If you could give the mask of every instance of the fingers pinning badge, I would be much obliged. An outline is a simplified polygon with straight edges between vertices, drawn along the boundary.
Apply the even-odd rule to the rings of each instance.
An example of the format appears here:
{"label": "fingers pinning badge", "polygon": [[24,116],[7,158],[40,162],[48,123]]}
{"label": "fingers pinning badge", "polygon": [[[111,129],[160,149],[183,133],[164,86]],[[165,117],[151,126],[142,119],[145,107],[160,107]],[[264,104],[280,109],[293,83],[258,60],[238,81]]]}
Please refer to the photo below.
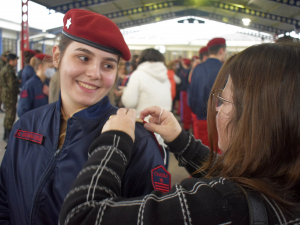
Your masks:
{"label": "fingers pinning badge", "polygon": [[[144,123],[142,119],[138,118],[136,118],[135,121],[140,123]],[[116,115],[112,115],[108,118],[110,119],[114,116]]]}

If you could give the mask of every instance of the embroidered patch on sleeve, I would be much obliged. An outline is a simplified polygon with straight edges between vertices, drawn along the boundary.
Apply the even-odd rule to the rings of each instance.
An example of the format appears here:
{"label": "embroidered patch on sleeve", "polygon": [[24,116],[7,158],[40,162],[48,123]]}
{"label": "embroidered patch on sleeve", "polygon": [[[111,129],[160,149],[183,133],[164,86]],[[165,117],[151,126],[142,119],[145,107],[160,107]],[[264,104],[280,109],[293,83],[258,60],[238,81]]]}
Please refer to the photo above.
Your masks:
{"label": "embroidered patch on sleeve", "polygon": [[20,95],[21,98],[27,98],[28,97],[28,93],[27,90],[23,90]]}
{"label": "embroidered patch on sleeve", "polygon": [[171,187],[171,174],[161,165],[151,170],[151,177],[153,186],[155,190],[158,190],[164,193],[170,191]]}
{"label": "embroidered patch on sleeve", "polygon": [[14,136],[17,138],[23,139],[26,140],[40,144],[42,144],[43,139],[43,135],[39,134],[33,132],[25,131],[18,129],[15,134]]}

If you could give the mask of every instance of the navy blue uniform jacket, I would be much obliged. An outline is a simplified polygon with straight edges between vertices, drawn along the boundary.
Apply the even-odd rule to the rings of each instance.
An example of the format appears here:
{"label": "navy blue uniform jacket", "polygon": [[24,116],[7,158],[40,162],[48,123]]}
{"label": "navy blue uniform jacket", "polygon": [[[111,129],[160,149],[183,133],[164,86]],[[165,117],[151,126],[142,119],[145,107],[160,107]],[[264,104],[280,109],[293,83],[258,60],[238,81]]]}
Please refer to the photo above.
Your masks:
{"label": "navy blue uniform jacket", "polygon": [[34,68],[32,66],[28,65],[24,67],[22,71],[21,78],[21,87],[23,87],[28,80],[34,75],[36,74]]}
{"label": "navy blue uniform jacket", "polygon": [[20,95],[20,97],[17,108],[17,113],[20,118],[24,113],[25,113],[31,110],[38,108],[47,104],[48,104],[48,96],[43,93],[43,87],[44,85],[40,79],[37,75],[35,75],[31,78],[30,78],[22,88]]}
{"label": "navy blue uniform jacket", "polygon": [[179,78],[180,76],[181,82],[180,91],[187,91],[189,84],[188,80],[189,74],[191,69],[186,69],[182,68],[179,73]]}
{"label": "navy blue uniform jacket", "polygon": [[196,66],[192,74],[191,82],[189,88],[189,95],[188,95],[190,107],[193,113],[197,115],[198,120],[206,120],[207,116],[207,104],[212,87],[222,65],[221,61],[217,59],[213,58],[208,58],[205,62],[200,64]]}
{"label": "navy blue uniform jacket", "polygon": [[[23,225],[31,224],[38,225],[57,225],[61,206],[73,182],[81,170],[88,157],[88,150],[90,145],[100,134],[103,126],[112,114],[116,114],[117,108],[110,104],[108,98],[106,97],[98,103],[77,113],[68,119],[65,139],[63,147],[59,150],[57,149],[60,130],[61,110],[61,105],[59,101],[29,112],[23,115],[14,125],[10,136],[5,154],[0,169],[0,224]],[[134,197],[144,195],[153,191],[151,179],[151,170],[158,165],[163,165],[163,157],[152,134],[143,128],[143,124],[136,122],[135,141],[130,162],[126,173],[122,180],[122,197]],[[107,161],[104,161],[101,169],[111,172],[106,166]],[[112,191],[104,187],[109,194]],[[84,190],[90,186],[82,186]],[[41,144],[35,143],[43,140]]]}

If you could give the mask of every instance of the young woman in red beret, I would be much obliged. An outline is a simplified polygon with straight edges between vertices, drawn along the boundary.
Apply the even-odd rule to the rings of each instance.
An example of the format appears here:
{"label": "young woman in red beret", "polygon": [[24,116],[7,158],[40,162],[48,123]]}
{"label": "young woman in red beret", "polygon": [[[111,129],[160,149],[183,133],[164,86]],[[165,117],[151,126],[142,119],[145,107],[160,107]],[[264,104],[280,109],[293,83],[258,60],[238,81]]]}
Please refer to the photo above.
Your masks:
{"label": "young woman in red beret", "polygon": [[[130,164],[134,134],[134,110],[119,109],[118,114],[107,122],[100,137],[93,142],[89,152],[91,156],[70,191],[62,207],[60,218],[60,225],[113,224],[175,225],[206,224],[212,225],[229,224],[282,224],[286,225],[300,224],[300,125],[300,63],[300,45],[295,43],[282,43],[278,44],[264,44],[251,47],[230,58],[222,68],[212,88],[208,104],[208,123],[210,136],[211,150],[182,129],[173,114],[158,107],[150,107],[141,112],[141,118],[151,115],[150,123],[144,125],[150,130],[158,133],[162,136],[181,165],[185,167],[192,177],[174,185],[171,191],[166,193],[155,191],[148,195],[138,198],[126,199],[119,195],[121,189],[112,173],[96,173],[97,183],[94,179],[95,174],[87,169],[93,165],[100,165],[102,161],[121,179],[126,173],[126,162]],[[97,189],[78,190],[83,186],[97,185]],[[219,147],[225,153],[221,156],[215,154]],[[116,191],[107,194],[105,188]],[[119,157],[120,150],[126,158]],[[97,151],[100,147],[104,151]],[[116,144],[115,139],[120,140]]]}
{"label": "young woman in red beret", "polygon": [[20,94],[20,98],[18,103],[17,112],[18,116],[20,117],[25,113],[29,111],[40,107],[48,104],[48,92],[49,88],[45,83],[47,78],[50,79],[55,72],[54,66],[52,60],[52,56],[41,53],[34,55],[31,61],[34,69],[35,73],[23,86]]}
{"label": "young woman in red beret", "polygon": [[[130,52],[118,27],[106,17],[86,10],[72,9],[65,14],[63,32],[59,45],[53,47],[53,63],[60,73],[61,82],[61,93],[59,101],[39,108],[24,114],[14,125],[1,166],[0,175],[0,224],[58,224],[58,219],[61,206],[73,182],[79,174],[82,167],[88,158],[88,148],[92,141],[100,135],[103,126],[110,116],[116,114],[117,108],[111,105],[106,96],[115,81],[120,57],[130,60]],[[142,123],[137,123],[131,163],[127,168],[127,174],[116,182],[123,188],[117,193],[124,197],[136,197],[150,193],[153,189],[151,177],[151,170],[157,166],[163,165],[163,156],[152,134],[144,128]],[[106,173],[116,174],[107,168],[107,162],[103,161],[100,170]],[[116,191],[103,187],[108,194]],[[99,168],[91,167],[87,170],[96,172]],[[85,190],[93,187],[83,186],[78,190]],[[125,156],[120,152],[120,158]]]}

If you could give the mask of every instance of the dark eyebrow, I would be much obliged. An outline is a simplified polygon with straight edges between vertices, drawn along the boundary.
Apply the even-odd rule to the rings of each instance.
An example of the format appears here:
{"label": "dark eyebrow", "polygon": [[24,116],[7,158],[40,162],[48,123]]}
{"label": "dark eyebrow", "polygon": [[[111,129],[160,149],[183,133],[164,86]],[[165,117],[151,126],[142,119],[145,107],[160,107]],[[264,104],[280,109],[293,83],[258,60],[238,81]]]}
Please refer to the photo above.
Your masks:
{"label": "dark eyebrow", "polygon": [[116,59],[108,57],[103,58],[108,61],[114,62],[118,64],[118,61]]}
{"label": "dark eyebrow", "polygon": [[[86,53],[92,56],[95,56],[95,54],[89,50],[84,48],[78,48],[74,50],[77,51],[81,51]],[[118,61],[116,59],[109,57],[105,57],[104,59],[108,61],[115,62],[118,64]]]}
{"label": "dark eyebrow", "polygon": [[81,51],[86,53],[92,56],[96,55],[95,54],[89,50],[84,48],[78,48],[74,50],[77,51]]}

